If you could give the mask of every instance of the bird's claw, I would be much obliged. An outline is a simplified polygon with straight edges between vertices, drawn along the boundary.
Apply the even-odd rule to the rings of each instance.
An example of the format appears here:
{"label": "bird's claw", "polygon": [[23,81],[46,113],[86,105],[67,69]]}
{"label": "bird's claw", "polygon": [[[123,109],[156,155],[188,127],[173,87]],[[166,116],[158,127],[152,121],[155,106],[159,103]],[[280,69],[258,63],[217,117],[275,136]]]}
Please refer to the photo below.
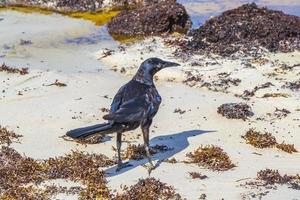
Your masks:
{"label": "bird's claw", "polygon": [[152,162],[149,162],[149,165],[144,164],[143,167],[147,169],[148,173],[149,177],[150,176],[152,171],[157,168],[155,167],[157,166],[154,166]]}
{"label": "bird's claw", "polygon": [[133,166],[133,165],[128,162],[124,162],[126,163],[118,163],[118,165],[116,171],[118,172],[122,169]]}

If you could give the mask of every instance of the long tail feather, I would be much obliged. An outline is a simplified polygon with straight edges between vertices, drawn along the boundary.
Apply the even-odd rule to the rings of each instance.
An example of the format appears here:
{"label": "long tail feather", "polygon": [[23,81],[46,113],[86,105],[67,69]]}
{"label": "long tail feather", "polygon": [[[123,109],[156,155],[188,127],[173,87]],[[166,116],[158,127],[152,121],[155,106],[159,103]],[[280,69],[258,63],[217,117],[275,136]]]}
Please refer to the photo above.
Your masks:
{"label": "long tail feather", "polygon": [[69,131],[65,134],[68,136],[75,139],[86,138],[91,136],[95,134],[108,134],[116,131],[120,126],[113,125],[109,123],[105,123],[101,124],[85,127],[72,130]]}

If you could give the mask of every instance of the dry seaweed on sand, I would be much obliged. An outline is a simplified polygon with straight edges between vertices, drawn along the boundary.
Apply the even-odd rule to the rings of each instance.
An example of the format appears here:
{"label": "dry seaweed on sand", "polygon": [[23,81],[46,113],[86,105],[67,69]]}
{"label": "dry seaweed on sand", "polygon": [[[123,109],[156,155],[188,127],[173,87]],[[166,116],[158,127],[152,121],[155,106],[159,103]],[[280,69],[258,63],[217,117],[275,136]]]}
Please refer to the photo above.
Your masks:
{"label": "dry seaweed on sand", "polygon": [[22,186],[17,186],[8,190],[7,190],[0,195],[0,199],[3,200],[16,200],[20,199],[32,200],[49,200],[51,199],[49,194],[43,190],[41,189],[39,189],[33,186],[26,186],[28,187]]}
{"label": "dry seaweed on sand", "polygon": [[21,39],[19,44],[22,46],[23,45],[29,45],[33,44],[31,40],[25,40]]}
{"label": "dry seaweed on sand", "polygon": [[224,152],[222,148],[212,145],[205,145],[207,146],[202,146],[197,149],[193,152],[186,155],[191,159],[185,163],[194,163],[212,170],[217,171],[225,171],[231,169],[236,166],[234,165],[230,159],[226,152]]}
{"label": "dry seaweed on sand", "polygon": [[19,138],[23,136],[15,133],[16,132],[11,131],[10,132],[7,128],[3,127],[0,126],[0,145],[7,144],[5,145],[9,145],[13,142],[19,142]]}
{"label": "dry seaweed on sand", "polygon": [[27,187],[28,184],[33,184],[35,185],[47,180],[60,179],[65,179],[81,183],[85,186],[79,190],[79,198],[83,200],[101,198],[107,198],[111,195],[109,190],[106,185],[106,181],[104,171],[98,168],[114,165],[116,163],[103,155],[90,154],[76,151],[74,151],[64,156],[49,159],[42,161],[38,161],[21,155],[13,149],[8,147],[2,147],[0,153],[0,190],[3,191],[0,197],[2,200],[5,196],[16,197],[12,199],[20,199],[21,195],[25,197],[30,197],[31,194],[39,195],[46,195],[45,198],[41,196],[41,199],[50,199],[51,193],[47,187],[44,191],[43,190],[31,187]]}
{"label": "dry seaweed on sand", "polygon": [[186,77],[186,79],[182,82],[185,84],[191,87],[195,86],[196,84],[200,82],[201,83],[205,82],[203,80],[203,75],[199,74],[200,73],[193,74],[192,72],[188,71],[186,73],[185,71]]}
{"label": "dry seaweed on sand", "polygon": [[221,15],[210,19],[203,25],[196,30],[192,30],[189,35],[193,38],[180,50],[196,53],[201,53],[210,52],[226,56],[232,55],[238,51],[248,52],[253,50],[253,47],[263,47],[272,52],[290,52],[297,49],[300,49],[300,18],[296,16],[288,15],[280,11],[276,11],[265,8],[260,8],[254,3],[250,4],[246,4],[234,9],[226,11]]}
{"label": "dry seaweed on sand", "polygon": [[300,190],[300,177],[298,174],[294,175],[289,175],[285,174],[283,175],[278,172],[278,170],[270,169],[266,168],[268,169],[261,170],[257,172],[257,174],[256,178],[250,181],[248,181],[240,185],[250,189],[251,192],[243,195],[244,199],[262,199],[263,196],[267,195],[270,191],[271,190],[277,190],[279,185],[280,186],[284,185],[292,189],[299,190]]}
{"label": "dry seaweed on sand", "polygon": [[[123,159],[140,160],[146,158],[147,155],[146,154],[145,146],[143,145],[139,145],[129,144],[126,149],[122,154]],[[153,155],[160,152],[164,152],[172,149],[169,148],[165,145],[156,145],[152,147],[150,147],[150,154]]]}
{"label": "dry seaweed on sand", "polygon": [[154,178],[147,178],[145,179],[140,179],[135,185],[128,187],[126,185],[123,189],[123,193],[122,194],[118,194],[112,199],[115,200],[155,200],[159,199],[170,200],[180,200],[182,199],[180,195],[176,193],[173,187],[166,184]]}
{"label": "dry seaweed on sand", "polygon": [[203,193],[202,193],[199,198],[199,200],[206,200],[207,199],[207,195]]}
{"label": "dry seaweed on sand", "polygon": [[183,110],[179,108],[176,108],[174,111],[174,113],[179,113],[181,115],[185,113],[186,111],[187,110]]}
{"label": "dry seaweed on sand", "polygon": [[276,147],[276,148],[286,152],[289,153],[293,153],[298,152],[294,146],[293,144],[286,144],[284,143],[278,144],[275,137],[270,133],[264,132],[266,133],[261,133],[261,132],[254,130],[256,129],[250,128],[242,138],[246,140],[246,143],[251,145],[257,148],[271,148]]}
{"label": "dry seaweed on sand", "polygon": [[114,54],[115,52],[115,50],[108,49],[106,48],[103,52],[101,57],[97,59],[100,59],[98,60],[105,58]]}
{"label": "dry seaweed on sand", "polygon": [[254,115],[252,111],[250,106],[244,103],[227,103],[225,104],[221,104],[223,105],[219,106],[217,112],[223,116],[229,119],[241,119],[245,120]]}
{"label": "dry seaweed on sand", "polygon": [[200,179],[200,180],[208,178],[206,175],[202,175],[201,173],[195,172],[189,172],[190,177],[193,179]]}
{"label": "dry seaweed on sand", "polygon": [[68,195],[73,194],[71,195],[79,194],[82,189],[81,187],[72,187],[68,188],[66,187],[53,185],[49,186],[46,186],[42,188],[38,188],[37,186],[32,185],[28,186],[17,186],[8,190],[7,190],[1,194],[0,199],[3,200],[17,200],[21,199],[28,200],[50,200],[54,198],[50,198],[59,194],[66,194]]}
{"label": "dry seaweed on sand", "polygon": [[249,91],[250,90],[245,90],[242,96],[244,97],[248,97],[251,96],[249,97],[255,96],[255,94],[258,90],[266,88],[269,88],[270,86],[274,86],[271,82],[267,82],[265,83],[254,87],[253,90]]}
{"label": "dry seaweed on sand", "polygon": [[100,110],[102,111],[100,112],[104,112],[108,113],[110,110],[107,108],[102,107]]}
{"label": "dry seaweed on sand", "polygon": [[[57,178],[57,177],[64,178],[68,178],[68,177],[72,178],[72,175],[77,176],[75,172],[80,170],[80,167],[83,167],[83,165],[87,165],[85,166],[95,169],[110,166],[115,164],[115,161],[113,161],[104,155],[102,154],[90,154],[85,152],[77,151],[71,151],[71,153],[65,155],[60,157],[53,158],[49,158],[49,159],[45,161],[45,163],[50,171],[51,176]],[[73,173],[66,173],[69,171],[73,171]],[[82,174],[81,177],[84,177],[84,174]],[[78,165],[76,167],[76,164],[80,164]]]}
{"label": "dry seaweed on sand", "polygon": [[275,118],[280,119],[287,117],[287,115],[291,113],[289,110],[285,109],[286,108],[280,109],[276,108],[274,112],[275,113],[267,113],[267,115],[271,117],[274,116]]}
{"label": "dry seaweed on sand", "polygon": [[264,169],[266,170],[259,170],[261,171],[257,172],[257,176],[256,181],[247,182],[246,185],[251,185],[262,186],[266,187],[271,186],[271,187],[277,185],[275,184],[284,185],[288,185],[290,188],[300,190],[300,177],[297,173],[297,175],[290,175],[284,174],[286,175],[282,175],[277,171],[279,170],[268,169]]}
{"label": "dry seaweed on sand", "polygon": [[[0,149],[0,199],[50,199],[54,193],[62,190],[58,188],[51,188],[47,187],[43,189],[36,187],[41,183],[48,180],[61,179],[65,179],[81,183],[85,187],[77,188],[75,192],[79,193],[79,199],[85,200],[101,198],[109,199],[111,195],[109,190],[106,185],[105,172],[99,168],[110,166],[116,164],[116,162],[101,154],[91,154],[78,151],[73,151],[66,155],[54,158],[50,158],[46,160],[36,160],[20,154],[13,149],[7,146],[2,146]],[[4,130],[9,133],[7,130],[2,128],[1,130]],[[14,142],[13,140],[9,140],[10,142]]]}
{"label": "dry seaweed on sand", "polygon": [[238,78],[233,78],[229,76],[231,75],[225,72],[217,74],[217,77],[210,77],[210,80],[205,80],[203,75],[201,73],[194,71],[195,72],[187,71],[185,74],[185,79],[183,83],[191,87],[198,86],[202,88],[206,88],[209,90],[217,92],[221,92],[228,93],[228,89],[233,86],[238,86],[242,81]]}
{"label": "dry seaweed on sand", "polygon": [[74,195],[79,194],[82,190],[83,188],[79,186],[68,187],[64,186],[58,186],[54,184],[50,185],[43,186],[43,192],[49,196],[54,196],[59,194]]}
{"label": "dry seaweed on sand", "polygon": [[189,17],[184,7],[180,4],[172,0],[168,0],[157,3],[152,4],[135,9],[131,10],[125,10],[121,12],[111,20],[108,24],[108,29],[109,33],[118,39],[118,37],[127,37],[140,36],[155,35],[163,33],[176,32],[186,32],[190,28],[191,22]]}
{"label": "dry seaweed on sand", "polygon": [[178,162],[175,157],[172,158],[164,160],[164,162],[173,164],[178,163]]}
{"label": "dry seaweed on sand", "polygon": [[278,97],[282,97],[286,98],[290,97],[290,95],[286,93],[266,93],[261,97],[263,98],[267,98],[271,97],[275,98]]}
{"label": "dry seaweed on sand", "polygon": [[28,74],[28,68],[15,68],[7,66],[4,62],[0,67],[0,72],[4,72],[17,74],[24,75]]}
{"label": "dry seaweed on sand", "polygon": [[298,80],[297,80],[293,82],[286,82],[285,85],[281,86],[284,88],[288,88],[293,91],[299,91],[300,89],[300,79]]}
{"label": "dry seaweed on sand", "polygon": [[284,142],[280,144],[276,144],[276,148],[281,149],[281,150],[286,152],[289,153],[294,153],[298,152],[294,145],[295,144],[285,144]]}
{"label": "dry seaweed on sand", "polygon": [[277,144],[276,139],[271,133],[265,133],[263,134],[256,130],[252,128],[248,130],[244,136],[241,137],[247,141],[245,142],[255,147],[260,148],[265,148],[272,147]]}
{"label": "dry seaweed on sand", "polygon": [[110,192],[106,185],[106,181],[104,171],[98,168],[114,165],[116,163],[103,155],[90,154],[81,152],[76,152],[74,151],[64,156],[55,158],[51,158],[45,161],[46,169],[49,179],[68,179],[77,182],[83,183],[86,187],[79,192],[80,199],[94,199],[102,197],[103,198],[107,198],[110,196]]}
{"label": "dry seaweed on sand", "polygon": [[70,188],[59,186],[54,186],[56,185],[51,186],[47,186],[44,188],[39,188],[32,185],[28,186],[19,186],[10,190],[5,191],[0,198],[2,200],[17,200],[21,199],[28,200],[50,200],[55,198],[50,198],[60,194],[66,194],[68,195],[73,194],[71,195],[79,194],[82,189],[81,187],[70,187]]}
{"label": "dry seaweed on sand", "polygon": [[84,145],[89,144],[97,144],[103,142],[103,141],[105,137],[106,136],[100,135],[94,135],[96,136],[88,137],[90,138],[76,140],[77,143],[84,144]]}
{"label": "dry seaweed on sand", "polygon": [[266,185],[279,184],[284,184],[288,183],[291,179],[292,177],[286,175],[282,176],[278,171],[279,170],[266,169],[264,170],[262,170],[257,173],[257,179],[265,182]]}
{"label": "dry seaweed on sand", "polygon": [[288,111],[290,110],[284,109],[286,108],[280,109],[276,108],[275,113],[276,116],[280,118],[283,117],[285,117],[292,112]]}
{"label": "dry seaweed on sand", "polygon": [[12,148],[3,146],[0,150],[0,190],[9,191],[25,185],[31,183],[36,184],[40,183],[45,180],[47,175],[44,172],[44,168],[42,164],[31,158],[25,157],[21,155]]}
{"label": "dry seaweed on sand", "polygon": [[199,87],[205,87],[210,90],[213,91],[219,92],[219,91],[227,93],[228,92],[227,89],[232,86],[238,86],[241,82],[241,80],[237,78],[233,78],[227,77],[229,78],[220,78],[211,82],[203,82],[203,84]]}
{"label": "dry seaweed on sand", "polygon": [[66,84],[61,82],[57,79],[56,78],[55,82],[48,85],[46,86],[52,86],[65,87],[68,85]]}
{"label": "dry seaweed on sand", "polygon": [[275,69],[274,67],[274,72],[278,73],[279,74],[287,74],[287,72],[289,72],[293,71],[295,67],[299,67],[300,65],[300,64],[289,65],[285,63],[280,63],[280,65],[279,63]]}

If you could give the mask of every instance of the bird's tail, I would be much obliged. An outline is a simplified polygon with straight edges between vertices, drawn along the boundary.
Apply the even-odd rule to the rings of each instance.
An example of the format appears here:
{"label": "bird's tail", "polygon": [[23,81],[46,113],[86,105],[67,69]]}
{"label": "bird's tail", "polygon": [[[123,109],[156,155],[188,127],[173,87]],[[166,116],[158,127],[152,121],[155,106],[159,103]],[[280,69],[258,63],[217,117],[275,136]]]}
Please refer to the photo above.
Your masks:
{"label": "bird's tail", "polygon": [[104,123],[102,124],[101,124],[85,127],[72,130],[69,131],[65,134],[68,136],[75,139],[81,139],[90,137],[96,134],[104,135],[112,133],[122,129],[122,126],[118,124]]}

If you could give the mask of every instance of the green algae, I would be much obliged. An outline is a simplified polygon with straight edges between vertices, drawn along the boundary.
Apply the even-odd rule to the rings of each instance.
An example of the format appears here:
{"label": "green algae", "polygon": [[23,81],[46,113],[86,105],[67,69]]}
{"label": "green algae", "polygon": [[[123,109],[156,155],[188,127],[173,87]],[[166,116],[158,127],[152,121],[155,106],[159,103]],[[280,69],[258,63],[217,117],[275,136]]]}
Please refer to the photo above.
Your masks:
{"label": "green algae", "polygon": [[104,25],[110,21],[112,17],[116,16],[120,11],[119,11],[109,10],[111,11],[106,11],[94,12],[77,12],[66,14],[69,16],[75,18],[79,18],[87,20],[92,21],[95,25],[100,26]]}
{"label": "green algae", "polygon": [[124,44],[134,43],[135,42],[143,40],[147,37],[143,36],[129,36],[119,35],[111,34],[111,35],[114,40]]}

